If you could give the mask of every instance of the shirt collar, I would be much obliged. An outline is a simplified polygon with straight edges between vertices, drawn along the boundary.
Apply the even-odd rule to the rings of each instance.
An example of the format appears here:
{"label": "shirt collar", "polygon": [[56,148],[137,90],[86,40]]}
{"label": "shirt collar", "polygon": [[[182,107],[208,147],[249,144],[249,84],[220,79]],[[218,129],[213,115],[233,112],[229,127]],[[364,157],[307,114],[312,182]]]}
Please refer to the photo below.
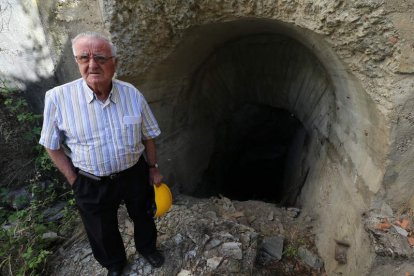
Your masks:
{"label": "shirt collar", "polygon": [[120,99],[119,92],[116,85],[115,84],[114,80],[112,83],[112,87],[109,97],[112,102],[116,104],[119,100]]}
{"label": "shirt collar", "polygon": [[82,79],[82,85],[84,89],[85,92],[86,90],[85,96],[87,100],[88,103],[91,103],[96,97],[92,90],[89,88],[85,81],[85,80]]}
{"label": "shirt collar", "polygon": [[[119,92],[117,88],[116,87],[114,82],[112,82],[112,88],[110,92],[109,97],[110,101],[116,104],[119,100]],[[83,86],[86,92],[86,98],[88,103],[90,103],[97,98],[95,94],[89,87],[83,79]]]}

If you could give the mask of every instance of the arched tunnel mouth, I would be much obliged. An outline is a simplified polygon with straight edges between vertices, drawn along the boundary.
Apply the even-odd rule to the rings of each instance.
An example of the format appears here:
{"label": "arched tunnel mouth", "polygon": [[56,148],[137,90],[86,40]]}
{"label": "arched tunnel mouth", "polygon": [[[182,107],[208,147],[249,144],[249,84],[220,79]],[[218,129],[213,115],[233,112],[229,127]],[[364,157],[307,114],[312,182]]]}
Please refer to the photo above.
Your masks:
{"label": "arched tunnel mouth", "polygon": [[252,199],[278,203],[282,205],[295,205],[314,162],[318,159],[318,151],[327,139],[332,121],[335,120],[335,100],[334,87],[328,73],[310,49],[288,36],[276,34],[256,34],[237,38],[225,43],[213,51],[193,76],[191,87],[186,95],[188,111],[187,128],[191,131],[190,148],[200,153],[189,165],[198,176],[196,183],[188,193],[198,197],[221,195],[237,200],[247,200]]}
{"label": "arched tunnel mouth", "polygon": [[232,199],[241,200],[259,200],[279,203],[286,202],[292,191],[285,185],[289,175],[285,176],[286,164],[292,151],[291,147],[295,147],[295,138],[303,133],[304,129],[300,121],[291,113],[287,110],[264,105],[246,103],[241,105],[234,111],[226,122],[219,123],[215,139],[221,143],[215,143],[215,147],[207,169],[204,173],[201,184],[208,188],[198,196],[213,195],[223,195]]}

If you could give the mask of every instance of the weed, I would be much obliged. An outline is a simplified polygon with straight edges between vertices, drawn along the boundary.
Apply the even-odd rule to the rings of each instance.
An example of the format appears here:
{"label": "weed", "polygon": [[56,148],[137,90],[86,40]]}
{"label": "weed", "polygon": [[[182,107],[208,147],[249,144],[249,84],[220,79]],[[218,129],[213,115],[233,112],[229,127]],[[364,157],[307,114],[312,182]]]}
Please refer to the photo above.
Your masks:
{"label": "weed", "polygon": [[[43,264],[44,265],[47,258],[47,256],[51,254],[51,252],[43,249],[36,253],[32,248],[33,247],[28,247],[26,251],[22,255],[23,258],[28,268],[33,270]],[[25,273],[25,268],[21,268],[21,269],[18,274],[24,275]]]}
{"label": "weed", "polygon": [[282,254],[287,257],[294,258],[296,258],[298,255],[298,248],[296,246],[292,245],[288,245]]}
{"label": "weed", "polygon": [[4,106],[10,115],[10,119],[16,119],[17,121],[16,125],[21,128],[15,131],[22,132],[22,135],[27,142],[33,143],[33,147],[35,156],[35,164],[39,170],[56,173],[56,170],[43,147],[37,143],[39,139],[41,130],[41,123],[42,115],[31,112],[28,103],[19,90],[10,87],[8,83],[4,80],[0,80],[0,97],[3,101]]}

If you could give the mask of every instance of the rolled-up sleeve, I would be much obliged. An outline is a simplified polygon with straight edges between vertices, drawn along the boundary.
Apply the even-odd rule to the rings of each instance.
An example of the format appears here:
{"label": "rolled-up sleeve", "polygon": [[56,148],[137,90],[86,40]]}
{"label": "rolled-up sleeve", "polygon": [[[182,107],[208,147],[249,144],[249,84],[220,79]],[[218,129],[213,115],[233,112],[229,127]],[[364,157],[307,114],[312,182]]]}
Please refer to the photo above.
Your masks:
{"label": "rolled-up sleeve", "polygon": [[57,117],[57,108],[55,103],[53,102],[52,91],[48,91],[45,96],[45,105],[43,117],[43,122],[40,140],[39,139],[39,143],[45,147],[52,150],[56,150],[60,148],[60,132],[58,128]]}
{"label": "rolled-up sleeve", "polygon": [[143,139],[145,140],[152,139],[160,135],[161,132],[157,122],[148,104],[144,98],[143,96],[141,100],[142,116],[142,131]]}

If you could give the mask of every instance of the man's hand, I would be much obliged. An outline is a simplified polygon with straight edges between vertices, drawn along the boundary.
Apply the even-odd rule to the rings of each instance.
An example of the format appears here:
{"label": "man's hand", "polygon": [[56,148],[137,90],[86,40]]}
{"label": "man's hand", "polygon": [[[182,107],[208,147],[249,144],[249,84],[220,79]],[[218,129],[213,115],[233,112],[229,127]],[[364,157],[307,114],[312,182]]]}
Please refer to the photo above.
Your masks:
{"label": "man's hand", "polygon": [[161,183],[163,179],[163,177],[160,172],[158,168],[150,168],[149,170],[149,174],[150,184],[153,185],[159,186]]}
{"label": "man's hand", "polygon": [[[144,143],[146,153],[147,161],[148,164],[156,164],[157,162],[156,153],[156,149],[155,144],[153,139],[149,139],[147,140],[143,140],[143,145]],[[163,177],[160,172],[158,168],[159,167],[151,167],[149,170],[149,180],[151,185],[155,185],[158,186],[162,183]]]}
{"label": "man's hand", "polygon": [[71,175],[70,178],[67,178],[68,182],[72,187],[75,182],[77,178],[77,177],[76,173],[75,175]]}
{"label": "man's hand", "polygon": [[46,147],[46,150],[55,165],[59,170],[66,178],[70,185],[73,185],[77,177],[77,175],[73,166],[69,158],[67,157],[62,148],[55,150],[47,149]]}

